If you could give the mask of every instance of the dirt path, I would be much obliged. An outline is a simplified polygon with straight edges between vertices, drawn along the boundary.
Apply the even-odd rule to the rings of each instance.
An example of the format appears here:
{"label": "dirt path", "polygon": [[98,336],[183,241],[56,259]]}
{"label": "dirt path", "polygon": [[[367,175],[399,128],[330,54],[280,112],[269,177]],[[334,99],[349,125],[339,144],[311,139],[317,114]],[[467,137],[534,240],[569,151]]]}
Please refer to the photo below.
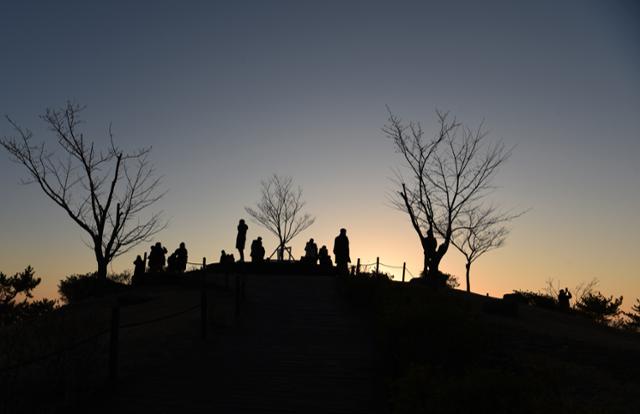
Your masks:
{"label": "dirt path", "polygon": [[[175,412],[258,413],[364,413],[379,412],[383,400],[374,383],[375,354],[371,335],[355,315],[348,311],[340,298],[334,278],[319,276],[248,276],[246,298],[240,318],[234,326],[214,328],[207,341],[201,341],[193,332],[198,322],[196,313],[162,326],[161,340],[142,358],[123,355],[123,369],[117,392],[103,407],[104,412],[142,412],[165,413]],[[231,302],[217,308],[232,310]]]}

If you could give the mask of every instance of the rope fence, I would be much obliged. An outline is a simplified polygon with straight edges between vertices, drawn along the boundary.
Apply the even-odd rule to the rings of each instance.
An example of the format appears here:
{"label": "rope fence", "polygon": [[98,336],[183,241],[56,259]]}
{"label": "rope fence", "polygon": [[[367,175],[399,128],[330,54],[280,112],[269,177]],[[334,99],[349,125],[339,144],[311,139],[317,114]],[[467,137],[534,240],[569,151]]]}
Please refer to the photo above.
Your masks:
{"label": "rope fence", "polygon": [[[206,287],[203,285],[201,293],[200,303],[175,312],[139,322],[120,323],[120,307],[115,305],[112,309],[110,328],[102,330],[64,347],[32,358],[26,361],[16,363],[0,368],[0,375],[48,360],[57,357],[59,357],[81,346],[91,342],[96,341],[108,333],[110,337],[109,360],[109,379],[115,382],[117,369],[118,349],[118,338],[120,330],[139,327],[178,317],[199,309],[201,310],[201,322],[200,327],[202,339],[206,339],[207,333],[207,320],[208,316],[207,293]],[[245,297],[245,291],[246,285],[245,276],[236,275],[235,302],[235,312],[237,317],[240,310],[240,305],[243,301]],[[204,259],[201,265],[206,266]]]}
{"label": "rope fence", "polygon": [[401,265],[393,265],[387,264],[380,262],[379,257],[377,257],[375,262],[369,263],[362,263],[360,258],[357,259],[357,264],[351,268],[354,274],[367,273],[380,273],[380,266],[390,269],[397,270],[401,270],[402,274],[401,278],[402,282],[405,282],[405,273],[407,273],[412,277],[410,278],[415,278],[414,273],[410,271],[405,262]]}
{"label": "rope fence", "polygon": [[[106,334],[110,333],[113,329],[105,329],[69,345],[61,349],[50,352],[22,362],[7,366],[0,370],[0,374],[25,367],[39,362],[62,355],[85,344],[96,340]],[[167,315],[145,321],[118,325],[118,329],[124,329],[141,326],[173,318],[192,311],[201,307],[201,303],[187,309]]]}

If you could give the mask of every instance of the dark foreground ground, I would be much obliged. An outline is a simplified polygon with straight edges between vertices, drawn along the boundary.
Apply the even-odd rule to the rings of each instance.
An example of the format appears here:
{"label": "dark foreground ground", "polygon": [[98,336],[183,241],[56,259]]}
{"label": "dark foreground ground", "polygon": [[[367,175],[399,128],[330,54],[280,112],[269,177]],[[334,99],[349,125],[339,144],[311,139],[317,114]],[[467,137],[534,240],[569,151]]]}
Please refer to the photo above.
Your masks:
{"label": "dark foreground ground", "polygon": [[377,413],[384,400],[377,383],[375,346],[371,332],[357,315],[348,309],[339,294],[334,276],[296,276],[248,275],[246,285],[246,298],[236,321],[234,315],[235,305],[232,301],[217,307],[218,327],[212,330],[207,340],[203,341],[190,335],[199,318],[196,313],[191,320],[175,321],[174,325],[166,324],[167,342],[151,345],[145,357],[123,356],[123,365],[117,388],[112,396],[105,396],[100,412],[109,413],[151,412],[155,413],[194,412],[233,413]]}
{"label": "dark foreground ground", "polygon": [[[207,339],[201,338],[199,273],[193,273],[193,280],[172,284],[171,279],[137,288],[118,298],[105,298],[76,306],[31,326],[1,332],[0,359],[25,360],[89,337],[96,338],[59,355],[0,375],[0,413],[28,412],[55,413],[85,412],[110,413],[386,413],[640,413],[640,335],[601,327],[576,315],[519,305],[516,309],[499,300],[462,292],[363,276],[343,278],[319,275],[246,274],[245,298],[237,314],[234,278],[207,271],[209,312]],[[107,383],[109,335],[103,333],[116,299],[121,306],[118,376],[114,386]]]}

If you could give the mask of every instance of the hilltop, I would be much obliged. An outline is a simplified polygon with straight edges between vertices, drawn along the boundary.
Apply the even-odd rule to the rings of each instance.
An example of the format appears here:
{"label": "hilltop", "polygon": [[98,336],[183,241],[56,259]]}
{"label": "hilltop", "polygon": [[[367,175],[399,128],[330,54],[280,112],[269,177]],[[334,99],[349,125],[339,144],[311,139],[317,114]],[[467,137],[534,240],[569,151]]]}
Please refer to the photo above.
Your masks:
{"label": "hilltop", "polygon": [[[94,338],[62,354],[2,375],[5,412],[54,412],[92,409],[99,412],[137,412],[144,409],[160,412],[349,412],[635,412],[640,394],[640,381],[636,366],[640,356],[640,335],[599,326],[577,315],[562,313],[449,289],[438,289],[418,284],[393,282],[383,277],[366,275],[343,277],[321,274],[309,274],[297,265],[280,264],[257,275],[252,268],[211,266],[204,272],[154,279],[119,294],[72,306],[45,321],[3,332],[3,339],[12,338],[13,360],[23,361],[46,350],[54,350],[87,337]],[[118,303],[121,309],[118,376],[116,384],[106,385],[108,360],[110,311]],[[208,299],[207,338],[202,340],[200,303],[204,280]],[[3,352],[3,363],[12,361],[8,352]],[[235,294],[245,292],[241,303]],[[21,341],[28,346],[17,352]]]}

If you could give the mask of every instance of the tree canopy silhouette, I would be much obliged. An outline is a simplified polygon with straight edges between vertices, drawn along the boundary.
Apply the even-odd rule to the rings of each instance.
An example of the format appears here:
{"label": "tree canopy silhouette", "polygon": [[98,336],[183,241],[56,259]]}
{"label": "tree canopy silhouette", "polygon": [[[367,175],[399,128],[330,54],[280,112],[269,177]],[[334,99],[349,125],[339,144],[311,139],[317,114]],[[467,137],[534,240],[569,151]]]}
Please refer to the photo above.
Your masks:
{"label": "tree canopy silhouette", "polygon": [[[31,266],[27,266],[22,272],[17,273],[12,276],[8,276],[0,271],[0,325],[8,324],[38,316],[52,311],[56,305],[55,301],[47,299],[33,300],[33,290],[41,283],[41,278],[35,277],[35,271]],[[21,296],[22,300],[18,300]]]}
{"label": "tree canopy silhouette", "polygon": [[116,257],[125,253],[142,241],[147,241],[166,226],[157,212],[146,219],[141,219],[141,213],[160,199],[165,194],[157,191],[160,183],[148,159],[151,148],[143,148],[131,153],[126,153],[115,145],[110,126],[108,131],[109,145],[106,150],[98,150],[93,142],[88,141],[80,130],[82,106],[69,102],[62,109],[49,109],[40,117],[56,137],[59,154],[48,149],[44,143],[33,145],[33,132],[20,126],[7,115],[7,119],[17,133],[17,137],[4,137],[0,143],[13,158],[27,169],[29,177],[24,183],[36,183],[48,197],[64,210],[71,219],[90,236],[89,247],[93,250],[97,263],[97,277],[102,280],[106,280],[108,264]]}
{"label": "tree canopy silhouette", "polygon": [[382,129],[386,136],[392,140],[396,152],[402,156],[403,164],[397,172],[397,183],[400,188],[394,195],[393,202],[397,208],[407,213],[413,227],[420,239],[424,255],[423,276],[438,276],[440,261],[447,252],[457,224],[463,214],[475,206],[480,206],[482,201],[492,189],[492,182],[499,168],[509,157],[511,153],[502,143],[488,144],[487,139],[488,135],[481,123],[477,129],[473,130],[463,125],[455,119],[451,119],[448,113],[436,111],[439,128],[435,136],[430,139],[426,137],[420,123],[411,122],[407,123],[389,111],[389,119]]}
{"label": "tree canopy silhouette", "polygon": [[267,180],[261,181],[261,200],[256,204],[255,208],[245,207],[246,212],[251,216],[253,220],[264,227],[276,236],[279,240],[278,249],[278,259],[283,260],[286,245],[295,237],[314,223],[316,219],[309,214],[302,212],[306,202],[302,199],[302,189],[299,185],[295,188],[292,177],[282,177],[274,174]]}

